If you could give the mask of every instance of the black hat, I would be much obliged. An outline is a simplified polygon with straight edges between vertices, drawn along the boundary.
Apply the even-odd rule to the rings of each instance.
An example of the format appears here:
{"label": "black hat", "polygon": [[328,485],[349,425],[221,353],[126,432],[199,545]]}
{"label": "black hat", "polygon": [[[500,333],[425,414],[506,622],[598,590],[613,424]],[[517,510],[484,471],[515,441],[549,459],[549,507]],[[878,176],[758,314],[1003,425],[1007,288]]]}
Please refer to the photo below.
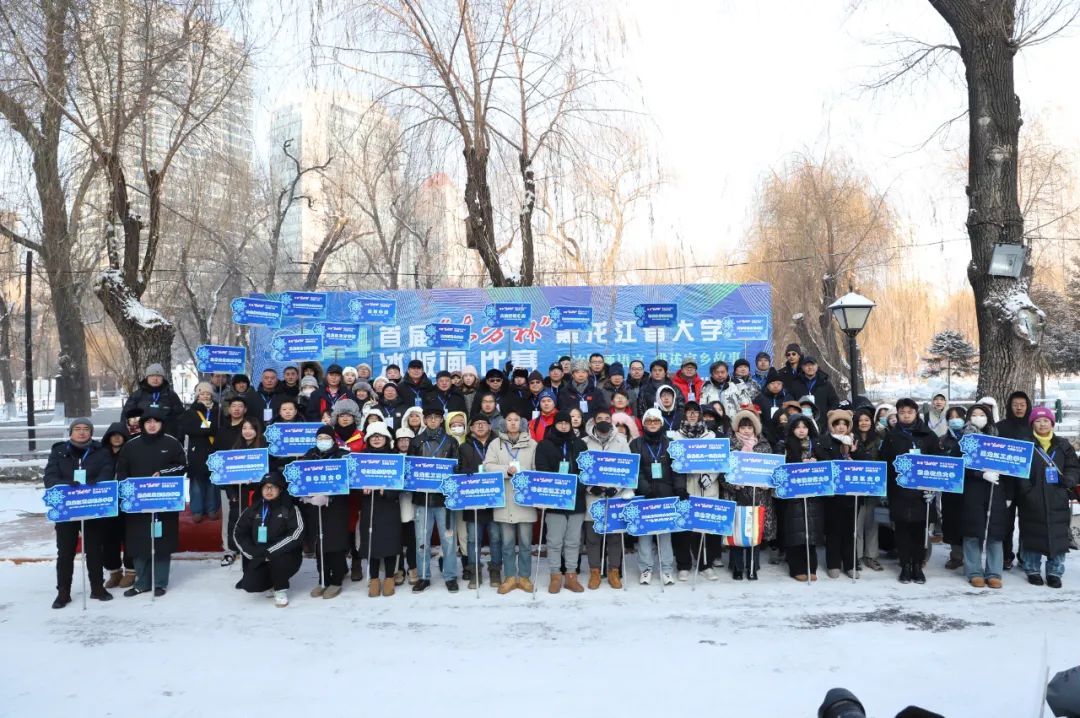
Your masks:
{"label": "black hat", "polygon": [[914,399],[907,397],[899,399],[896,403],[894,407],[898,410],[905,407],[911,408],[918,411],[919,407],[918,403]]}
{"label": "black hat", "polygon": [[424,369],[424,365],[422,361],[418,359],[410,360],[407,366],[408,369],[412,369],[416,368],[420,369]]}
{"label": "black hat", "polygon": [[496,368],[491,368],[485,375],[485,380],[490,379],[497,379],[504,380],[505,376],[503,372]]}
{"label": "black hat", "polygon": [[750,369],[750,363],[747,359],[743,358],[739,358],[734,362],[733,369],[734,370],[738,369],[740,366],[744,366]]}
{"label": "black hat", "polygon": [[530,383],[536,381],[542,382],[544,378],[542,374],[538,371],[534,370],[528,374],[528,380]]}
{"label": "black hat", "polygon": [[561,410],[556,413],[554,424],[564,422],[571,423],[571,416],[569,411]]}
{"label": "black hat", "polygon": [[556,361],[551,363],[548,368],[549,372],[552,370],[557,369],[561,371],[562,371],[562,366],[560,362]]}
{"label": "black hat", "polygon": [[566,355],[559,357],[559,362],[568,362],[573,361],[571,357],[567,355]]}
{"label": "black hat", "polygon": [[154,419],[164,424],[164,414],[160,408],[152,407],[144,411],[140,419],[140,426],[143,426],[147,420]]}
{"label": "black hat", "polygon": [[470,425],[471,425],[477,422],[482,422],[490,424],[489,418],[479,413],[471,418]]}
{"label": "black hat", "polygon": [[513,378],[520,377],[528,379],[529,375],[529,369],[522,367],[518,367],[513,370],[512,375]]}
{"label": "black hat", "polygon": [[703,418],[710,416],[717,419],[719,418],[719,414],[716,410],[712,405],[707,405],[702,408],[701,412]]}
{"label": "black hat", "polygon": [[802,351],[800,345],[796,343],[789,343],[786,348],[785,353],[790,352],[797,352],[801,357]]}
{"label": "black hat", "polygon": [[433,415],[443,416],[445,412],[444,408],[440,402],[436,401],[423,402],[423,412],[424,416]]}
{"label": "black hat", "polygon": [[701,413],[701,408],[699,403],[695,401],[689,401],[684,404],[683,408],[684,412],[695,411]]}
{"label": "black hat", "polygon": [[245,383],[249,385],[251,384],[249,377],[245,374],[236,374],[232,376],[231,384],[234,388],[239,381]]}
{"label": "black hat", "polygon": [[616,376],[616,375],[625,377],[625,370],[622,363],[618,362],[614,362],[609,365],[608,372],[609,377],[612,376]]}
{"label": "black hat", "polygon": [[816,359],[812,356],[808,355],[801,358],[800,366],[804,366],[808,364],[812,364],[816,365],[817,363]]}
{"label": "black hat", "polygon": [[281,471],[271,471],[263,476],[260,481],[260,488],[266,484],[271,484],[277,487],[283,491],[287,490],[287,482]]}
{"label": "black hat", "polygon": [[340,364],[331,364],[326,370],[326,374],[336,373],[340,374],[344,371]]}
{"label": "black hat", "polygon": [[766,375],[765,381],[765,385],[777,381],[783,381],[782,377],[779,373],[774,367],[770,367]]}
{"label": "black hat", "polygon": [[665,372],[668,371],[669,367],[668,362],[663,359],[657,358],[652,361],[649,366],[650,371],[656,366],[661,366]]}
{"label": "black hat", "polygon": [[397,371],[400,372],[401,370],[400,366],[396,364],[389,364],[386,368],[386,372],[388,372],[392,369]]}
{"label": "black hat", "polygon": [[330,437],[335,438],[335,432],[333,428],[329,426],[324,425],[319,428],[316,433],[316,439],[320,436],[325,435]]}
{"label": "black hat", "polygon": [[436,374],[436,379],[445,378],[453,378],[449,371],[441,370]]}
{"label": "black hat", "polygon": [[759,351],[755,358],[755,363],[763,358],[771,361],[771,356],[767,352],[763,351]]}

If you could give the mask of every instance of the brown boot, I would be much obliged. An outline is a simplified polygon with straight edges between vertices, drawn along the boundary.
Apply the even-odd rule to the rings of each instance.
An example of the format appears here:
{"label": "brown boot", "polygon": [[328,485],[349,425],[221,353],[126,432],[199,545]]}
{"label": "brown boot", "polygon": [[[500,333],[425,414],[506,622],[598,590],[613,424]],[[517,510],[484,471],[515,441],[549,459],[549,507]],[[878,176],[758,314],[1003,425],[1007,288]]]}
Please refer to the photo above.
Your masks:
{"label": "brown boot", "polygon": [[109,577],[104,584],[104,588],[111,589],[120,586],[123,576],[123,572],[121,568],[120,570],[114,570],[109,572]]}
{"label": "brown boot", "polygon": [[507,577],[500,585],[497,591],[499,595],[505,595],[519,587],[519,581],[517,577]]}
{"label": "brown boot", "polygon": [[375,578],[369,579],[368,597],[379,597],[381,593],[381,585],[379,579]]}
{"label": "brown boot", "polygon": [[976,576],[970,579],[970,586],[977,588],[982,588],[986,586],[985,579],[981,576]]}
{"label": "brown boot", "polygon": [[585,590],[578,580],[577,574],[568,572],[565,576],[565,587],[569,590],[576,593],[580,593]]}
{"label": "brown boot", "polygon": [[587,586],[591,590],[595,590],[599,588],[601,581],[600,570],[597,568],[590,568],[590,575]]}
{"label": "brown boot", "polygon": [[129,588],[133,586],[136,579],[136,575],[134,571],[125,571],[123,576],[120,580],[118,586],[120,588]]}
{"label": "brown boot", "polygon": [[526,592],[530,594],[534,593],[534,586],[531,580],[527,577],[518,577],[517,587]]}
{"label": "brown boot", "polygon": [[384,578],[382,582],[382,595],[387,597],[395,595],[395,588],[396,582],[394,577],[390,577],[388,578]]}
{"label": "brown boot", "polygon": [[619,569],[609,569],[607,573],[607,580],[611,589],[622,589],[622,584]]}
{"label": "brown boot", "polygon": [[556,594],[560,592],[563,582],[562,575],[558,573],[551,573],[548,590],[552,594]]}

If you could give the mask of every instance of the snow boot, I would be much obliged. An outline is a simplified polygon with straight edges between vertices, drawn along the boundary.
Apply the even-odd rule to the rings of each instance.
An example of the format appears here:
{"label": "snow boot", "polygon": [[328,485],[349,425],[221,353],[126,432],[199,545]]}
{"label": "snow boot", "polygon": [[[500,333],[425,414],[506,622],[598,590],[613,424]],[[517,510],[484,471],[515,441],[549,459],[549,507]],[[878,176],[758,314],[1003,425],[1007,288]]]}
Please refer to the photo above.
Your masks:
{"label": "snow boot", "polygon": [[839,578],[840,574],[840,569],[831,568],[827,570],[827,576],[831,579],[835,579]]}
{"label": "snow boot", "polygon": [[985,579],[981,576],[975,576],[970,579],[969,583],[972,587],[979,588],[983,588],[987,585]]}
{"label": "snow boot", "polygon": [[1042,576],[1039,574],[1028,574],[1027,578],[1030,585],[1039,586],[1045,585]]}
{"label": "snow boot", "polygon": [[609,569],[607,573],[607,580],[611,588],[616,589],[622,589],[622,583],[619,569]]}
{"label": "snow boot", "polygon": [[499,588],[502,582],[501,577],[501,571],[500,569],[489,564],[489,585],[493,588]]}
{"label": "snow boot", "polygon": [[499,595],[505,595],[519,587],[519,581],[517,577],[509,577],[501,583],[497,591]]}
{"label": "snow boot", "polygon": [[560,592],[563,582],[562,574],[558,573],[552,573],[550,576],[548,591],[552,594],[556,594]]}
{"label": "snow boot", "polygon": [[468,580],[467,586],[468,590],[473,590],[477,589],[478,585],[478,579],[474,574],[470,573]]}
{"label": "snow boot", "polygon": [[52,609],[62,609],[72,601],[70,594],[70,591],[58,591],[58,593],[52,604]]}
{"label": "snow boot", "polygon": [[158,587],[153,589],[153,595],[158,598],[163,597],[168,591],[164,588]]}
{"label": "snow boot", "polygon": [[416,568],[408,569],[408,576],[407,580],[410,585],[415,585],[418,580],[418,572]]}
{"label": "snow boot", "polygon": [[379,597],[381,594],[381,584],[378,578],[373,578],[369,580],[368,597]]}
{"label": "snow boot", "polygon": [[526,577],[519,577],[517,580],[518,588],[530,594],[534,593],[535,588],[530,578]]}
{"label": "snow boot", "polygon": [[431,584],[430,580],[424,579],[419,579],[412,585],[412,593],[420,593],[427,589]]}
{"label": "snow boot", "polygon": [[883,567],[877,559],[869,557],[863,557],[862,563],[868,568],[874,571],[884,571]]}
{"label": "snow boot", "polygon": [[1053,588],[1057,589],[1062,587],[1062,582],[1061,577],[1054,575],[1047,575],[1046,580],[1046,584],[1049,588]]}
{"label": "snow boot", "polygon": [[912,563],[908,562],[904,562],[901,566],[901,571],[898,579],[900,583],[905,584],[911,583],[913,577],[912,574]]}
{"label": "snow boot", "polygon": [[350,573],[350,580],[356,582],[362,581],[364,577],[363,566],[359,559],[354,559]]}
{"label": "snow boot", "polygon": [[104,584],[104,588],[108,589],[117,588],[120,584],[123,577],[123,570],[121,569],[109,571],[109,577]]}
{"label": "snow boot", "polygon": [[136,578],[136,573],[133,570],[129,571],[125,571],[122,578],[120,580],[118,586],[120,588],[129,588],[134,585]]}
{"label": "snow boot", "polygon": [[912,580],[917,584],[926,584],[926,578],[923,571],[922,562],[918,561],[914,563],[912,570]]}
{"label": "snow boot", "polygon": [[102,601],[109,601],[113,599],[112,594],[107,591],[103,586],[99,586],[92,589],[90,594],[90,598]]}
{"label": "snow boot", "polygon": [[318,598],[323,596],[325,591],[325,586],[317,585],[312,588],[309,595],[313,598]]}
{"label": "snow boot", "polygon": [[281,608],[287,607],[289,602],[288,599],[288,595],[286,590],[273,591],[273,595],[276,607]]}
{"label": "snow boot", "polygon": [[575,593],[579,593],[584,592],[584,588],[580,583],[578,579],[577,573],[569,572],[565,575],[565,587],[569,590]]}
{"label": "snow boot", "polygon": [[601,583],[600,568],[590,568],[590,573],[587,585],[590,590],[595,590],[599,588]]}
{"label": "snow boot", "polygon": [[445,586],[449,593],[456,593],[459,591],[459,587],[458,583],[456,579],[450,579],[445,582]]}
{"label": "snow boot", "polygon": [[393,596],[395,593],[396,579],[392,577],[390,578],[384,578],[382,582],[382,596],[386,597]]}
{"label": "snow boot", "polygon": [[987,585],[992,589],[998,589],[1002,588],[1003,584],[1002,579],[996,577],[992,577],[986,580]]}
{"label": "snow boot", "polygon": [[341,592],[343,588],[339,585],[328,585],[322,595],[323,599],[332,599],[337,597]]}
{"label": "snow boot", "polygon": [[402,586],[405,582],[405,575],[403,571],[398,570],[395,573],[393,578],[395,586]]}

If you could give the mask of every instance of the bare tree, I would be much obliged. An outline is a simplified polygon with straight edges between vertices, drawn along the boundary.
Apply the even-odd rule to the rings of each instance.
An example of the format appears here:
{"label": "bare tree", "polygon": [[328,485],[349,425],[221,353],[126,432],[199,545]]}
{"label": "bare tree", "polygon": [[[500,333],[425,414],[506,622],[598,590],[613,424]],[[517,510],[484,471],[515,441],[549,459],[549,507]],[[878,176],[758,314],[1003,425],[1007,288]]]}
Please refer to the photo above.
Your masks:
{"label": "bare tree", "polygon": [[334,160],[333,156],[327,157],[325,162],[304,167],[298,154],[291,151],[292,139],[283,141],[281,151],[289,161],[290,175],[281,188],[277,191],[268,239],[270,250],[270,256],[264,290],[268,293],[274,292],[276,287],[275,281],[281,254],[280,248],[282,227],[291,209],[299,202],[305,202],[309,208],[313,208],[315,204],[314,198],[308,194],[304,194],[302,188],[306,176],[323,174]]}

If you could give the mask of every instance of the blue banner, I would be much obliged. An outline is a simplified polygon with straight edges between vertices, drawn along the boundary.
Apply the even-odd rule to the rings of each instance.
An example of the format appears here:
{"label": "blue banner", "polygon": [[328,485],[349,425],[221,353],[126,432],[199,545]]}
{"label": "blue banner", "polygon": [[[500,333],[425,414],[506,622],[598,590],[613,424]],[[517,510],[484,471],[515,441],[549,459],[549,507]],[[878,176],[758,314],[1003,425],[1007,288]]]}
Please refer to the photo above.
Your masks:
{"label": "blue banner", "polygon": [[313,331],[323,336],[323,352],[343,349],[347,351],[355,351],[360,338],[360,325],[356,323],[332,322],[326,321],[313,324]]}
{"label": "blue banner", "polygon": [[1019,478],[1029,478],[1034,449],[1033,442],[975,433],[962,436],[959,443],[968,469],[979,471],[992,471]]}
{"label": "blue banner", "polygon": [[589,486],[600,486],[636,489],[638,482],[640,456],[636,453],[593,451],[586,451],[578,456],[579,479],[582,484]]}
{"label": "blue banner", "polygon": [[506,502],[505,489],[505,476],[500,472],[484,472],[472,474],[454,474],[444,479],[441,486],[446,508],[453,510],[473,510],[503,508]]}
{"label": "blue banner", "polygon": [[467,349],[469,346],[471,329],[469,325],[440,323],[427,325],[425,329],[427,340],[427,346],[434,348],[462,348]]}
{"label": "blue banner", "polygon": [[774,470],[773,481],[776,496],[783,499],[790,499],[829,496],[833,494],[832,462],[826,461],[815,461],[795,464],[784,464]]}
{"label": "blue banner", "polygon": [[286,334],[278,335],[273,339],[271,357],[275,362],[292,362],[310,360],[317,361],[323,359],[323,336],[319,334]]}
{"label": "blue banner", "polygon": [[287,291],[281,294],[282,316],[300,319],[322,319],[326,317],[327,305],[327,294],[322,292],[309,292]]}
{"label": "blue banner", "polygon": [[268,449],[264,448],[249,449],[218,451],[210,455],[206,464],[210,472],[210,481],[216,485],[258,483],[269,470]]}
{"label": "blue banner", "polygon": [[120,509],[127,513],[180,512],[185,509],[185,476],[160,476],[158,477],[132,477],[119,482]]}
{"label": "blue banner", "polygon": [[246,348],[220,345],[202,345],[196,348],[195,354],[196,370],[202,373],[246,374]]}
{"label": "blue banner", "polygon": [[681,500],[676,503],[676,510],[678,515],[677,522],[680,531],[691,531],[720,535],[732,535],[734,531],[736,502],[722,499],[691,496],[688,500]]}
{"label": "blue banner", "polygon": [[869,461],[833,461],[834,495],[852,495],[885,497],[887,493],[887,462]]}
{"label": "blue banner", "polygon": [[576,504],[577,477],[570,474],[563,474],[552,472],[522,471],[513,475],[514,500],[518,505],[561,510],[572,510]]}
{"label": "blue banner", "polygon": [[374,325],[385,324],[394,324],[397,320],[397,301],[393,299],[352,298],[348,303],[348,316],[352,321],[362,324]]}
{"label": "blue banner", "polygon": [[527,326],[531,321],[531,305],[526,303],[500,303],[489,303],[485,308],[484,312],[487,324],[492,327],[498,328],[519,327]]}
{"label": "blue banner", "polygon": [[633,499],[623,510],[623,517],[627,524],[627,532],[635,536],[643,536],[680,531],[679,522],[679,513],[677,509],[678,498],[674,497],[648,499],[644,498]]}
{"label": "blue banner", "polygon": [[655,304],[647,303],[637,305],[634,309],[634,314],[637,326],[643,328],[650,328],[661,327],[668,328],[676,326],[678,319],[678,305],[673,303]]}
{"label": "blue banner", "polygon": [[721,327],[721,331],[725,339],[736,341],[770,340],[771,335],[771,319],[769,315],[733,315],[724,318]]}
{"label": "blue banner", "polygon": [[302,455],[315,446],[316,433],[324,424],[316,422],[303,422],[299,423],[281,422],[269,426],[264,433],[270,455],[275,456],[297,456]]}
{"label": "blue banner", "polygon": [[115,480],[93,484],[77,484],[73,485],[59,484],[45,490],[43,500],[48,508],[46,516],[49,521],[58,522],[114,517],[118,515],[118,485]]}
{"label": "blue banner", "polygon": [[729,469],[730,440],[726,438],[714,438],[712,439],[698,439],[674,440],[669,443],[667,450],[674,471],[681,473],[726,473]]}
{"label": "blue banner", "polygon": [[310,496],[318,494],[339,495],[349,494],[349,473],[348,462],[343,459],[311,460],[301,460],[290,463],[283,470],[288,486],[289,494],[296,497]]}
{"label": "blue banner", "polygon": [[354,489],[383,489],[402,490],[404,486],[405,456],[401,454],[367,453],[362,452],[354,454],[351,458],[356,460],[355,473],[350,475],[350,487]]}
{"label": "blue banner", "polygon": [[442,482],[457,471],[457,460],[446,458],[434,458],[407,456],[405,461],[404,476],[404,490],[412,492],[437,493],[441,492]]}
{"label": "blue banner", "polygon": [[951,493],[962,493],[965,463],[964,458],[910,453],[897,456],[892,465],[897,472],[896,481],[900,487],[928,491],[941,491]]}
{"label": "blue banner", "polygon": [[775,469],[785,464],[785,456],[781,454],[768,454],[764,453],[735,451],[730,453],[729,469],[725,476],[728,483],[735,485],[756,487],[766,489],[772,488],[773,474]]}
{"label": "blue banner", "polygon": [[548,316],[556,330],[589,330],[593,323],[593,308],[588,306],[556,306],[549,309]]}
{"label": "blue banner", "polygon": [[239,297],[233,299],[230,305],[232,312],[232,322],[239,325],[270,327],[272,328],[281,326],[282,316],[282,304],[278,301],[260,298]]}
{"label": "blue banner", "polygon": [[623,515],[623,510],[632,501],[629,499],[599,499],[590,506],[589,513],[593,521],[593,530],[599,534],[607,534],[626,533],[627,525]]}

